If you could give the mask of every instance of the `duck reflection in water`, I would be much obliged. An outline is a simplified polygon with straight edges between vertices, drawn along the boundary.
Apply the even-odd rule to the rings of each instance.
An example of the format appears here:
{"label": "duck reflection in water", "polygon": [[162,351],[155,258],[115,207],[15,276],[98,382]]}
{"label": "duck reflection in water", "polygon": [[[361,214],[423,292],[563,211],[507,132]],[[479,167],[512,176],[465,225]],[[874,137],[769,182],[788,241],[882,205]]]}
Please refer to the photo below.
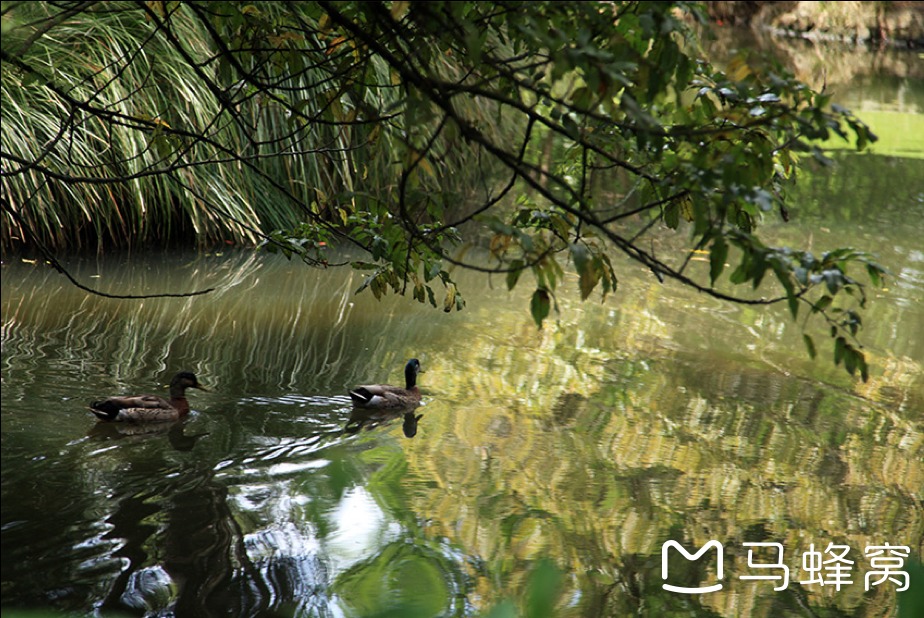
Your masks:
{"label": "duck reflection in water", "polygon": [[173,422],[129,423],[96,423],[87,433],[88,438],[96,440],[117,440],[142,441],[158,436],[166,435],[171,446],[177,451],[190,451],[198,440],[202,437],[208,435],[208,432],[185,434],[185,419]]}
{"label": "duck reflection in water", "polygon": [[380,425],[386,425],[402,416],[402,427],[404,435],[409,438],[413,438],[417,434],[418,422],[424,415],[415,413],[417,406],[400,409],[380,409],[376,410],[359,408],[353,408],[344,429],[345,433],[354,434],[365,428],[370,430]]}

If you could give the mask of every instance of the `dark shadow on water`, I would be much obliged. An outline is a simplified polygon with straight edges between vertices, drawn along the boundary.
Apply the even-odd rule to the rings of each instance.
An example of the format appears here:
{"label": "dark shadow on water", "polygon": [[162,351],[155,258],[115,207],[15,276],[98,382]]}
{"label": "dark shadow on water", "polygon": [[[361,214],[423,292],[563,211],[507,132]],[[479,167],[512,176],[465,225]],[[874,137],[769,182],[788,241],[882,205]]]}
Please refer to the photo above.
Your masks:
{"label": "dark shadow on water", "polygon": [[[100,609],[138,615],[166,612],[179,616],[231,616],[254,615],[266,610],[273,596],[257,565],[250,560],[244,544],[245,535],[235,520],[228,504],[227,487],[214,479],[214,470],[194,464],[174,476],[154,482],[152,488],[117,498],[117,505],[106,521],[112,526],[106,537],[120,540],[120,546],[112,556],[122,560],[124,565],[112,583]],[[158,555],[149,555],[152,545],[160,548]]]}

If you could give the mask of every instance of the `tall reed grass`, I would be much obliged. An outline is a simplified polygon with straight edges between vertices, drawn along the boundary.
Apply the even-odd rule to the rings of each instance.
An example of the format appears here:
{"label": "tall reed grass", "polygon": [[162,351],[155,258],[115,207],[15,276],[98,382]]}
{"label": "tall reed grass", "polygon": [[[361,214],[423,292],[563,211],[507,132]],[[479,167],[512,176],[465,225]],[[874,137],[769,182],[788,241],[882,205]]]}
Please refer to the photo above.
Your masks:
{"label": "tall reed grass", "polygon": [[[400,113],[404,94],[388,67],[372,58],[337,58],[321,40],[282,42],[278,54],[268,59],[288,63],[271,89],[255,93],[234,89],[234,73],[217,60],[217,50],[201,15],[185,4],[161,5],[168,14],[158,15],[139,3],[104,2],[63,19],[60,3],[32,2],[5,9],[0,99],[2,103],[3,221],[0,243],[4,252],[37,242],[59,250],[100,250],[109,246],[136,247],[177,242],[253,244],[269,231],[296,227],[307,220],[334,228],[358,210],[387,210],[407,158],[406,123],[352,124],[358,112]],[[465,170],[467,154],[446,144],[441,151],[448,154],[424,180],[449,191],[464,188],[466,181],[445,170]],[[285,14],[293,9],[289,3],[261,3],[261,9],[280,12],[265,21],[309,23],[318,16]],[[346,60],[360,66],[361,87],[354,82],[358,72],[336,74],[334,63]],[[224,105],[208,82],[220,86],[234,105]],[[307,122],[292,115],[296,108],[323,122]],[[267,57],[254,57],[252,70],[266,70]],[[54,21],[58,22],[33,41],[29,37]],[[102,112],[93,114],[74,101],[84,102]],[[170,40],[171,36],[182,45],[182,53]]]}

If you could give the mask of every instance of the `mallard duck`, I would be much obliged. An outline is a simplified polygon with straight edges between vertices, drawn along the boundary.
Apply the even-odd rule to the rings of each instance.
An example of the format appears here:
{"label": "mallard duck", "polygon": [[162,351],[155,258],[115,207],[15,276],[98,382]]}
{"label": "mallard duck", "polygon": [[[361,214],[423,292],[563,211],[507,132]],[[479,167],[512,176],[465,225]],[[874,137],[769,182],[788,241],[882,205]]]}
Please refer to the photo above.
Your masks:
{"label": "mallard duck", "polygon": [[199,383],[195,375],[191,372],[183,371],[176,374],[171,381],[169,389],[170,399],[155,395],[117,396],[90,403],[90,409],[100,420],[122,422],[160,422],[175,421],[187,415],[190,409],[185,394],[187,388],[207,389]]}
{"label": "mallard duck", "polygon": [[422,371],[419,360],[415,358],[409,360],[405,367],[405,376],[406,386],[403,388],[395,386],[380,384],[359,386],[349,391],[353,404],[356,408],[406,408],[416,406],[420,403],[421,396],[416,384],[417,375]]}

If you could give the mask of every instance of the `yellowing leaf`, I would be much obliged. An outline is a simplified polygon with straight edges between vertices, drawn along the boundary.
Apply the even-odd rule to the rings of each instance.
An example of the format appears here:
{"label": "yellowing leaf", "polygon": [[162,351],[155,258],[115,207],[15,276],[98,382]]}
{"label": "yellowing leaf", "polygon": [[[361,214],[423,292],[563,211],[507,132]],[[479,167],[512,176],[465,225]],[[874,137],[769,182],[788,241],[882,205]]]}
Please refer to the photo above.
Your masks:
{"label": "yellowing leaf", "polygon": [[410,1],[396,1],[392,3],[391,12],[391,17],[396,21],[400,21],[406,14],[410,6]]}
{"label": "yellowing leaf", "polygon": [[326,52],[327,55],[332,55],[340,45],[347,40],[346,37],[340,36],[331,41]]}
{"label": "yellowing leaf", "polygon": [[680,206],[680,212],[684,219],[688,222],[692,222],[694,218],[693,202],[690,198],[686,198],[681,201]]}
{"label": "yellowing leaf", "polygon": [[426,158],[421,158],[418,163],[418,167],[428,174],[431,178],[435,178],[436,176],[435,172],[433,168]]}
{"label": "yellowing leaf", "polygon": [[733,81],[741,81],[753,73],[752,69],[743,58],[738,57],[733,59],[729,64],[726,73]]}

